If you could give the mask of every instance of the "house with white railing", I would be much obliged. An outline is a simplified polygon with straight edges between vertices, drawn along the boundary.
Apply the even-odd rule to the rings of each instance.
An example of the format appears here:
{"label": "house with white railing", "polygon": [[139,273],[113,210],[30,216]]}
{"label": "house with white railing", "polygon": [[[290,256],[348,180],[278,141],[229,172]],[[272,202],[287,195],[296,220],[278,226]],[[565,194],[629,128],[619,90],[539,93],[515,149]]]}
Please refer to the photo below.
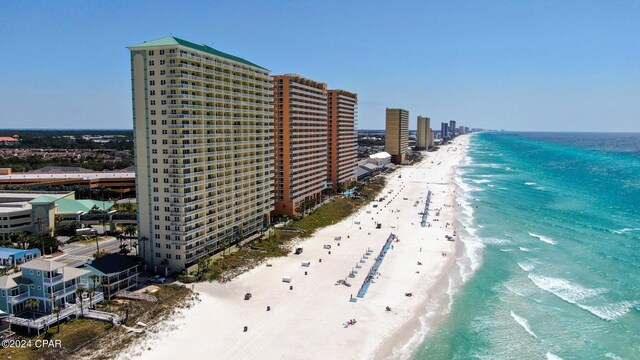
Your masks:
{"label": "house with white railing", "polygon": [[[56,261],[40,259],[35,259],[20,265],[21,272],[0,277],[0,310],[18,316],[23,314],[42,315],[50,314],[54,308],[68,309],[68,305],[77,303],[77,288],[89,289],[87,277],[90,273],[89,270],[72,267]],[[92,300],[103,300],[102,293],[92,295]],[[33,301],[29,302],[30,298],[38,301],[36,305]],[[91,301],[94,303],[99,301]]]}

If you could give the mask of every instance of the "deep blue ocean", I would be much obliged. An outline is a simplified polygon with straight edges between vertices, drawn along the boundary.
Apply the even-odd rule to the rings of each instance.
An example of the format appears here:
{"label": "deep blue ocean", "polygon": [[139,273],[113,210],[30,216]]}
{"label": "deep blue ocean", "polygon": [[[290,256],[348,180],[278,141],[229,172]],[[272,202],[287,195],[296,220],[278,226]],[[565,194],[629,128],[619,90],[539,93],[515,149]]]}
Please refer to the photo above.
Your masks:
{"label": "deep blue ocean", "polygon": [[586,133],[503,133],[473,134],[468,150],[467,158],[457,172],[461,237],[466,246],[466,253],[459,256],[460,274],[451,274],[451,300],[443,323],[429,334],[413,358],[422,359],[640,359],[640,134]]}

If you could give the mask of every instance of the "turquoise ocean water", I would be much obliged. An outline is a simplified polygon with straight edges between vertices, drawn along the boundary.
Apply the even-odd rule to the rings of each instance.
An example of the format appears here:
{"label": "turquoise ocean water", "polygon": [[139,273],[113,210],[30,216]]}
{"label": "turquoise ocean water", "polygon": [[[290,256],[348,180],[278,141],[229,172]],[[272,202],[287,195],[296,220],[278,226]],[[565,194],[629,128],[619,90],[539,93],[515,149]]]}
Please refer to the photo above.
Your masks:
{"label": "turquoise ocean water", "polygon": [[466,246],[466,254],[458,258],[460,266],[450,277],[451,300],[444,322],[429,334],[413,356],[417,359],[640,359],[640,134],[532,133],[485,133],[472,136],[467,158],[458,170],[457,177],[461,236]]}

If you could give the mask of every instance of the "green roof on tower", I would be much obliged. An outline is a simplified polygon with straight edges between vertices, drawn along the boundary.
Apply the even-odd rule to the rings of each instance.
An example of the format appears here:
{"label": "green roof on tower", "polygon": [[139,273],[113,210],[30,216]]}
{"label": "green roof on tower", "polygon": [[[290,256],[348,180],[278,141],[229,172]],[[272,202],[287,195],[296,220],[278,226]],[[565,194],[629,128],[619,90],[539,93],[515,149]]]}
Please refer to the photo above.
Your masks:
{"label": "green roof on tower", "polygon": [[269,70],[258,65],[250,62],[242,58],[225,53],[215,49],[205,44],[197,44],[181,39],[172,36],[166,37],[146,42],[136,45],[126,47],[131,50],[138,48],[142,48],[158,46],[180,45],[211,54],[248,65],[260,68],[269,71]]}

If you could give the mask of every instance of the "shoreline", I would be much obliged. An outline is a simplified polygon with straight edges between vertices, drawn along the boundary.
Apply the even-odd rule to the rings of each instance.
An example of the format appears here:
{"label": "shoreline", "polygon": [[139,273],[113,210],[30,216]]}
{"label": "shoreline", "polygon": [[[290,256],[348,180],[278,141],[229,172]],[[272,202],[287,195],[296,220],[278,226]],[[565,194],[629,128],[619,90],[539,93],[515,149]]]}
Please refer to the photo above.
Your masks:
{"label": "shoreline", "polygon": [[[411,354],[423,340],[422,319],[427,313],[427,307],[435,301],[442,308],[433,319],[428,319],[430,329],[443,319],[444,300],[450,290],[449,275],[465,252],[461,239],[451,242],[444,238],[458,230],[456,204],[455,169],[464,158],[468,137],[464,135],[437,152],[427,153],[421,163],[400,169],[387,177],[387,183],[379,197],[386,197],[383,202],[374,200],[341,222],[318,230],[312,237],[301,242],[304,249],[302,254],[273,259],[245,273],[228,283],[199,283],[194,286],[200,294],[201,302],[152,328],[145,337],[119,354],[120,359],[156,359],[176,356],[204,359],[214,353],[218,359],[259,359],[302,358],[319,353],[328,358],[398,358],[397,348],[405,347],[416,335],[420,335],[414,346],[409,346]],[[398,239],[389,250],[365,296],[357,299],[356,295],[377,254],[392,232]],[[418,212],[423,212],[427,189],[433,191],[428,220],[430,227],[421,227]],[[335,284],[338,279],[347,279],[351,287]],[[249,301],[242,300],[247,291],[253,295]],[[356,325],[344,325],[349,319],[357,319]],[[359,271],[354,277],[346,277],[353,269]],[[284,277],[292,277],[291,283],[282,282]],[[370,249],[373,255],[363,257]],[[352,296],[357,302],[349,301]],[[310,265],[300,266],[308,261]]]}
{"label": "shoreline", "polygon": [[[458,260],[466,254],[466,245],[458,235],[455,243],[454,250],[443,266],[437,273],[435,281],[426,287],[430,293],[423,300],[421,304],[415,307],[413,317],[387,338],[380,346],[378,351],[375,355],[375,360],[402,359],[411,359],[425,339],[442,325],[449,314],[453,300],[452,295],[449,291],[451,287],[451,282],[455,282],[455,286],[464,285],[460,273],[461,269]],[[448,180],[451,184],[449,205],[455,209],[458,200],[457,195],[458,188],[454,181],[455,171],[462,161],[461,159],[451,170]],[[454,228],[459,235],[462,229],[459,212],[454,212],[453,217]],[[468,141],[464,147],[463,152],[466,156]],[[456,282],[452,276],[460,278]],[[430,305],[434,308],[429,309]]]}

